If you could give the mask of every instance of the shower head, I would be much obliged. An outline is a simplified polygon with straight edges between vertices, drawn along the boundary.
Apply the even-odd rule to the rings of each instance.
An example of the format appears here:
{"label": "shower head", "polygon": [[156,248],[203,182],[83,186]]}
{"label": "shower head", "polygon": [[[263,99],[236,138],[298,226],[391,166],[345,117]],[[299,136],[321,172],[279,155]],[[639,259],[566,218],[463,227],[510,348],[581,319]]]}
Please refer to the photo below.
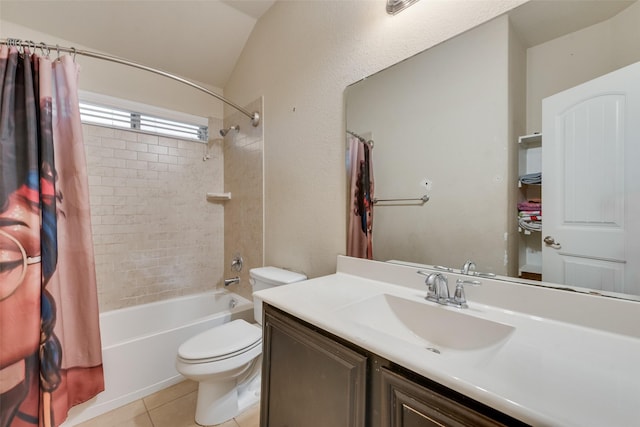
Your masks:
{"label": "shower head", "polygon": [[234,125],[226,129],[221,129],[220,132],[219,132],[222,137],[226,136],[231,130],[238,132],[240,129],[239,125]]}

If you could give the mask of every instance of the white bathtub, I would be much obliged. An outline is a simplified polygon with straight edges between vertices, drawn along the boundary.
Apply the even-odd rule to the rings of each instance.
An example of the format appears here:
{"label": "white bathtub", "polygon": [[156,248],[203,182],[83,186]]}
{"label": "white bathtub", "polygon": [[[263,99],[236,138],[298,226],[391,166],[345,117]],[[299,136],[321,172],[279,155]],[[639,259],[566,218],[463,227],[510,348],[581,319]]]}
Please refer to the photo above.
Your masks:
{"label": "white bathtub", "polygon": [[104,413],[179,382],[184,378],[175,370],[175,359],[178,346],[188,338],[207,329],[239,318],[253,322],[253,306],[252,302],[236,294],[223,290],[198,294],[100,313],[100,322],[103,352],[103,364],[105,379],[105,391],[89,401],[72,409],[67,420],[61,427],[69,427]]}

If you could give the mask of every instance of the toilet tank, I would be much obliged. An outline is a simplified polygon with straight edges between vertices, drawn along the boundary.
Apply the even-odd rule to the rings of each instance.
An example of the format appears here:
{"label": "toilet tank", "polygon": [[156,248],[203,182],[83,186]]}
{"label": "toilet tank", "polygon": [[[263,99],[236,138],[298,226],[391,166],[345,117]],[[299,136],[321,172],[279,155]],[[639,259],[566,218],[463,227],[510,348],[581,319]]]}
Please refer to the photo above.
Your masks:
{"label": "toilet tank", "polygon": [[[255,292],[281,285],[302,281],[307,279],[306,275],[276,267],[267,266],[266,267],[255,268],[250,270],[250,282],[252,286],[252,291]],[[254,306],[254,319],[260,324],[262,324],[262,299],[253,296]]]}

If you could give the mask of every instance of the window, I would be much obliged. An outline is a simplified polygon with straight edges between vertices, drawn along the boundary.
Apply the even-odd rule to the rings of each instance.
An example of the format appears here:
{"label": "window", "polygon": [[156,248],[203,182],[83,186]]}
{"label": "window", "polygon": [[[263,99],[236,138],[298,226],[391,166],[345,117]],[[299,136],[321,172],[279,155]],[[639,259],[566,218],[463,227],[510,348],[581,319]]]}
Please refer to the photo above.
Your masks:
{"label": "window", "polygon": [[81,119],[83,123],[93,124],[118,128],[131,129],[168,136],[189,139],[204,142],[208,142],[208,126],[201,124],[197,124],[181,121],[171,120],[167,118],[158,117],[138,112],[80,101],[80,108]]}
{"label": "window", "polygon": [[133,128],[131,117],[131,113],[126,111],[107,107],[102,107],[81,102],[79,103],[80,108],[81,120],[84,123],[95,124],[113,127],[124,128]]}

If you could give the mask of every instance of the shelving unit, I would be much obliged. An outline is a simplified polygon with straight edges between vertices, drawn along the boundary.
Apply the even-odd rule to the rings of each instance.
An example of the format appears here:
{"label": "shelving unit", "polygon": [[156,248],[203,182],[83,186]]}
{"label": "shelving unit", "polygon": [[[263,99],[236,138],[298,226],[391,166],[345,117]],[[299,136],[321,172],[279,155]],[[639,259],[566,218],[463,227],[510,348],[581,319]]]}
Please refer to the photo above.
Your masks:
{"label": "shelving unit", "polygon": [[[536,280],[541,280],[542,270],[542,239],[540,231],[526,229],[519,226],[519,268],[518,273],[521,278]],[[528,174],[541,172],[542,162],[542,134],[538,133],[521,136],[518,139],[519,154],[518,167],[518,177]],[[519,193],[518,202],[536,199],[541,200],[542,194],[542,184],[525,184],[518,178],[517,186],[518,185]],[[518,214],[517,206],[514,213]]]}

